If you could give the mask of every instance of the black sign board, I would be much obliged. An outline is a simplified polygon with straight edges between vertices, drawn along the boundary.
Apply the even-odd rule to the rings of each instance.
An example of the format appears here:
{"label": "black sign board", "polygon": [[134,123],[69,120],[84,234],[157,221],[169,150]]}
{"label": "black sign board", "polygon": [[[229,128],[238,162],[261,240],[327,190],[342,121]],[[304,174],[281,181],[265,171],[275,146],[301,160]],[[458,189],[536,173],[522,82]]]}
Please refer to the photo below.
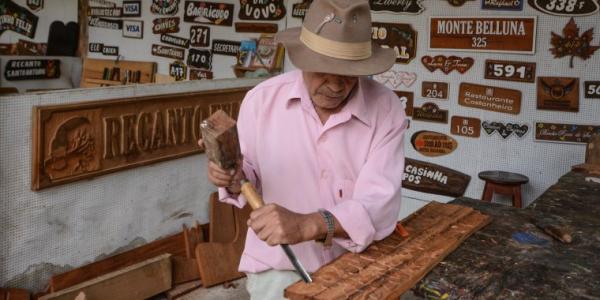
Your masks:
{"label": "black sign board", "polygon": [[303,1],[299,3],[293,4],[292,15],[292,17],[304,19],[306,12],[310,6],[312,2],[312,0],[303,0]]}
{"label": "black sign board", "polygon": [[205,1],[185,1],[185,8],[184,21],[187,22],[205,24],[227,26],[232,26],[233,22],[234,6],[233,4],[209,2]]}
{"label": "black sign board", "polygon": [[88,48],[89,52],[94,53],[101,53],[103,48],[103,44],[101,43],[89,43]]}
{"label": "black sign board", "polygon": [[584,85],[585,89],[585,98],[591,98],[600,99],[600,81],[585,81]]}
{"label": "black sign board", "polygon": [[240,10],[238,16],[241,20],[279,20],[283,18],[286,14],[285,4],[283,0],[262,0],[258,1],[240,0]]}
{"label": "black sign board", "polygon": [[523,0],[481,0],[481,5],[482,9],[491,10],[514,11],[521,11],[523,8]]}
{"label": "black sign board", "polygon": [[160,37],[160,41],[163,43],[172,45],[184,48],[189,48],[190,42],[190,40],[188,39],[183,38],[167,34],[162,34]]}
{"label": "black sign board", "polygon": [[376,11],[384,11],[405,14],[411,14],[415,15],[423,12],[424,8],[421,4],[422,0],[369,0],[371,10]]}
{"label": "black sign board", "polygon": [[241,44],[242,43],[238,41],[218,40],[213,40],[212,43],[212,52],[213,54],[217,54],[231,56],[237,56]]}
{"label": "black sign board", "polygon": [[179,29],[180,18],[178,17],[172,17],[168,18],[158,18],[153,20],[153,34],[175,33],[179,32],[180,28]]}
{"label": "black sign board", "polygon": [[161,15],[174,15],[177,13],[179,4],[179,0],[152,0],[152,3],[150,8],[152,13],[154,14]]}
{"label": "black sign board", "polygon": [[180,61],[176,61],[176,62],[170,64],[169,67],[169,75],[175,78],[176,81],[181,81],[186,79],[187,75],[187,66]]}
{"label": "black sign board", "polygon": [[20,6],[9,0],[4,0],[0,5],[0,35],[6,30],[10,30],[34,39],[37,26],[38,17],[30,12],[25,8]]}
{"label": "black sign board", "polygon": [[210,27],[206,26],[191,26],[190,29],[190,42],[191,46],[198,47],[208,47],[210,44]]}
{"label": "black sign board", "polygon": [[119,48],[116,46],[103,46],[102,50],[102,54],[108,56],[118,56],[119,54]]}
{"label": "black sign board", "polygon": [[99,17],[88,17],[88,24],[89,26],[102,28],[116,30],[120,30],[122,29],[123,21],[121,20],[108,19]]}
{"label": "black sign board", "polygon": [[125,17],[140,17],[141,15],[141,0],[124,0],[122,6],[122,16]]}
{"label": "black sign board", "polygon": [[152,55],[157,56],[171,58],[179,60],[183,60],[184,58],[185,50],[183,49],[166,46],[161,45],[153,44],[151,50]]}
{"label": "black sign board", "polygon": [[60,77],[60,60],[48,60],[36,59],[34,60],[9,60],[6,65],[5,70],[5,79],[9,81],[26,80],[55,79]]}
{"label": "black sign board", "polygon": [[416,57],[417,43],[417,32],[412,28],[410,24],[386,23],[372,22],[372,40],[381,45],[393,49],[396,53],[396,63],[408,64]]}
{"label": "black sign board", "polygon": [[212,55],[210,50],[203,50],[191,48],[189,51],[187,63],[190,67],[194,67],[199,69],[210,70],[212,69]]}
{"label": "black sign board", "polygon": [[117,18],[122,16],[122,11],[121,7],[116,7],[112,8],[108,7],[88,7],[88,16],[105,17],[115,17]]}
{"label": "black sign board", "polygon": [[597,1],[593,0],[572,0],[568,1],[564,0],[528,0],[528,4],[535,9],[544,13],[552,15],[567,16],[582,16],[591,15],[597,13],[599,9],[599,5]]}

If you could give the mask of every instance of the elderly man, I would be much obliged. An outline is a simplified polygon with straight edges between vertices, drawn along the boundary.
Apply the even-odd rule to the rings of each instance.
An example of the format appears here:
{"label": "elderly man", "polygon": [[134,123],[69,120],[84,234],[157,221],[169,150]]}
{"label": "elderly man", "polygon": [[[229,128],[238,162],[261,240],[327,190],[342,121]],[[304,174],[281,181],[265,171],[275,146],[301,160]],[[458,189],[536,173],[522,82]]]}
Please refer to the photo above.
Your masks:
{"label": "elderly man", "polygon": [[267,205],[252,212],[244,250],[239,269],[248,275],[247,288],[253,299],[282,299],[284,288],[300,278],[278,244],[289,244],[310,273],[347,251],[360,252],[375,240],[383,239],[393,231],[399,214],[401,185],[404,164],[403,141],[406,126],[404,109],[394,92],[366,77],[389,70],[395,60],[395,52],[371,44],[371,20],[368,0],[315,0],[308,11],[303,26],[280,32],[276,38],[284,44],[294,65],[300,69],[267,80],[248,92],[241,106],[238,121],[238,131],[243,159],[238,170],[224,170],[209,162],[208,177],[218,187],[221,200],[241,207],[247,203],[240,191],[239,179],[246,178],[258,187]]}

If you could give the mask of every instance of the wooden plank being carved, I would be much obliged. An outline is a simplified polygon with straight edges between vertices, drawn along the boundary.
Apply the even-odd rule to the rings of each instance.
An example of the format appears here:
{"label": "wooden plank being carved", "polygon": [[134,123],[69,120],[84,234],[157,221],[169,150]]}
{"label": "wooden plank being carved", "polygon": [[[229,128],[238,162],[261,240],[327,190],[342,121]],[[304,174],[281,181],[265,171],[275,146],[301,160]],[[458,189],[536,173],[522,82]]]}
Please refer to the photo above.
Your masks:
{"label": "wooden plank being carved", "polygon": [[172,284],[171,277],[171,263],[170,254],[164,254],[120,270],[112,272],[82,283],[61,291],[53,293],[40,297],[40,300],[73,300],[80,292],[84,292],[86,299],[136,300],[146,299],[153,296],[170,289]]}
{"label": "wooden plank being carved", "polygon": [[373,244],[361,253],[346,253],[329,264],[323,267],[313,274],[313,283],[308,284],[300,281],[288,287],[285,291],[285,297],[291,299],[397,299],[422,278],[438,263],[461,244],[469,236],[490,222],[490,218],[470,208],[462,206],[432,202],[401,222],[410,234],[406,239],[395,233],[384,239]]}
{"label": "wooden plank being carved", "polygon": [[200,122],[218,110],[222,110],[232,118],[236,119],[240,104],[249,87],[236,89],[216,90],[191,93],[154,96],[50,106],[38,106],[33,109],[32,189],[37,190],[121,170],[185,156],[202,152],[195,142],[201,137]]}
{"label": "wooden plank being carved", "polygon": [[[242,209],[234,208],[235,234],[233,241],[229,242],[215,242],[201,243],[196,246],[196,257],[201,276],[202,283],[204,287],[209,287],[221,283],[243,277],[245,275],[237,271],[244,247],[246,234],[248,229],[246,223],[249,217],[251,210],[251,206],[247,205]],[[216,225],[218,223],[212,223],[211,226]]]}

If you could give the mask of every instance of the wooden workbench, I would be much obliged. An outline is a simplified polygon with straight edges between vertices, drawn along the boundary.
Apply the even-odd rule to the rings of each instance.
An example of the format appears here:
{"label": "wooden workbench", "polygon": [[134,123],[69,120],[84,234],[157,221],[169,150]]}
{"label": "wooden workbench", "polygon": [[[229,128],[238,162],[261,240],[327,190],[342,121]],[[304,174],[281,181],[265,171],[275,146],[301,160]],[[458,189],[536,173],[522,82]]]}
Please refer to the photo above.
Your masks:
{"label": "wooden workbench", "polygon": [[[427,288],[431,296],[433,290],[449,294],[449,299],[600,299],[600,184],[585,181],[586,176],[580,173],[569,172],[562,177],[533,203],[524,210],[503,205],[491,204],[468,198],[458,198],[450,203],[469,206],[493,217],[492,223],[473,235],[428,274],[411,292],[406,293],[401,299],[413,299]],[[548,217],[549,215],[573,228],[573,243],[564,244],[549,237],[531,223],[533,217]],[[521,244],[511,237],[515,232],[528,232],[549,241],[545,245]]]}

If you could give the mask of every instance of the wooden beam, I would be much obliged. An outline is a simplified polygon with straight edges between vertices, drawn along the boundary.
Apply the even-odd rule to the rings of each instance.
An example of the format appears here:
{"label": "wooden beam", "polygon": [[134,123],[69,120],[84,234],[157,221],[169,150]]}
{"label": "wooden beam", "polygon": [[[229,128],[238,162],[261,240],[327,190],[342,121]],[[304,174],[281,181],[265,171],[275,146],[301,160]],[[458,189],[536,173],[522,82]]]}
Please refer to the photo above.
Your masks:
{"label": "wooden beam", "polygon": [[88,28],[87,13],[89,5],[87,0],[78,0],[78,14],[79,36],[79,43],[76,55],[82,58],[82,59],[87,58],[88,52]]}

